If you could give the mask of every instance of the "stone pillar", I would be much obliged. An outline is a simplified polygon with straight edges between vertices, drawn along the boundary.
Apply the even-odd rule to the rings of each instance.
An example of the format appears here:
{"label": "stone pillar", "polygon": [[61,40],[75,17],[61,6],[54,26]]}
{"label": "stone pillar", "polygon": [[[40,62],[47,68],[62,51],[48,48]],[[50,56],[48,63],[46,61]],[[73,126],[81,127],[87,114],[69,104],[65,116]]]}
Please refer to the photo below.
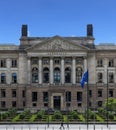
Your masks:
{"label": "stone pillar", "polygon": [[75,84],[76,82],[76,64],[75,57],[73,57],[72,60],[72,84]]}
{"label": "stone pillar", "polygon": [[29,56],[28,59],[28,74],[27,72],[28,76],[28,84],[32,83],[31,82],[31,61]]}
{"label": "stone pillar", "polygon": [[64,57],[62,57],[61,62],[61,84],[64,84]]}
{"label": "stone pillar", "polygon": [[50,84],[53,84],[53,57],[50,57]]}
{"label": "stone pillar", "polygon": [[87,57],[84,57],[84,71],[88,70],[87,69]]}
{"label": "stone pillar", "polygon": [[[104,58],[104,63],[103,61],[104,66],[103,64],[104,67],[103,80],[104,83],[107,84],[107,75],[108,77],[107,73],[108,65],[107,66],[108,62],[108,59],[106,58]],[[108,73],[109,73],[109,72],[108,71]]]}
{"label": "stone pillar", "polygon": [[39,58],[39,84],[42,84],[42,71],[43,73],[42,68],[42,58]]}
{"label": "stone pillar", "polygon": [[7,78],[6,80],[7,84],[10,84],[12,81],[11,82],[12,78],[10,69],[11,65],[11,59],[9,57],[6,61],[7,73],[6,79]]}

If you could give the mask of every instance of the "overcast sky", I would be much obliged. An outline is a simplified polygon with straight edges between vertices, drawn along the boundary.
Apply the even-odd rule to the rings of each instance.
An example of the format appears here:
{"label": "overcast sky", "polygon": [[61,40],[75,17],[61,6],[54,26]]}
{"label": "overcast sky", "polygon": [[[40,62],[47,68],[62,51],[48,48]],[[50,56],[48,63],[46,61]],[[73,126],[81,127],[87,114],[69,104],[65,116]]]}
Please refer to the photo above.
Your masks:
{"label": "overcast sky", "polygon": [[51,37],[55,35],[64,36],[86,36],[86,25],[89,24],[93,24],[95,41],[95,44],[102,43],[115,43],[116,45],[116,0],[0,0],[0,42],[1,44],[6,43],[13,43],[19,45],[20,41],[19,41],[21,34],[21,28],[22,24],[27,24],[28,26],[29,32],[29,36],[47,37],[49,36]]}

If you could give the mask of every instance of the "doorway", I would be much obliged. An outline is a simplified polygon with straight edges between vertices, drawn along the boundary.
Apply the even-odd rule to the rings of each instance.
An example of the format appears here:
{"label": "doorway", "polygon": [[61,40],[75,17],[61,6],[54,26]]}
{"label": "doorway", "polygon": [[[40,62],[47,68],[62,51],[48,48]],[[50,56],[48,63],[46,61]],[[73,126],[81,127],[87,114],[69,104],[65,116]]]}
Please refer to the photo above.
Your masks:
{"label": "doorway", "polygon": [[54,110],[60,110],[61,108],[61,96],[54,96],[53,99],[54,106]]}

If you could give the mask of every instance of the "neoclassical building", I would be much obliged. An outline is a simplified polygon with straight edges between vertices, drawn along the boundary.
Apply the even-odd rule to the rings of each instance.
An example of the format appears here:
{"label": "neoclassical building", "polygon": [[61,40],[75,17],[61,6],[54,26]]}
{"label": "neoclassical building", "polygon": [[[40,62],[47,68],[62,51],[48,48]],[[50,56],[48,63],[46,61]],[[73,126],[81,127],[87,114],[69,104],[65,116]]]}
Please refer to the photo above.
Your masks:
{"label": "neoclassical building", "polygon": [[[14,45],[0,45],[0,109],[2,110],[12,108],[23,109],[27,108],[33,110],[47,109],[60,110],[85,110],[87,105],[87,86],[86,83],[83,89],[80,85],[80,82],[83,72],[88,69],[89,73],[89,79],[88,83],[89,87],[89,108],[97,108],[102,107],[106,99],[108,93],[108,97],[116,97],[116,46],[112,44],[103,44],[95,45],[94,41],[93,30],[92,24],[87,24],[87,35],[83,37],[64,37],[60,36],[46,37],[32,37],[28,36],[28,29],[27,25],[22,25],[20,42],[20,46]],[[107,85],[109,89],[107,90]]]}

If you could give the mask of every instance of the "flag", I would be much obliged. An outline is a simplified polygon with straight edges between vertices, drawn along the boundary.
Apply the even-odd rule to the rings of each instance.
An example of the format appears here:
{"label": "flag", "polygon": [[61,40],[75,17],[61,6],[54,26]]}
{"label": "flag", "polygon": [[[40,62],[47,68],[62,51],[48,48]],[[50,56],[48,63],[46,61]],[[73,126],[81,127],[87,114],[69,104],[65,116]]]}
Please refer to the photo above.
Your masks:
{"label": "flag", "polygon": [[88,82],[88,70],[87,70],[83,73],[81,81],[81,87],[84,88],[85,81],[86,82]]}

